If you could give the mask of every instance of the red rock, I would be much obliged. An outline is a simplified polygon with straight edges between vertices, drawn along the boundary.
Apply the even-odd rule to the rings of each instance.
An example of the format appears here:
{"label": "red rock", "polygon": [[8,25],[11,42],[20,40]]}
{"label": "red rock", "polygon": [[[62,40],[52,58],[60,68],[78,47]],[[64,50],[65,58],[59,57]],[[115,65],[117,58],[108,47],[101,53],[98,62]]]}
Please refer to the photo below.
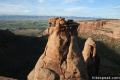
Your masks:
{"label": "red rock", "polygon": [[29,80],[87,80],[88,78],[88,76],[86,66],[84,63],[84,61],[81,51],[80,53],[80,48],[78,44],[79,43],[78,41],[77,30],[78,24],[70,20],[66,22],[64,18],[51,18],[53,19],[49,19],[50,27],[49,25],[49,30],[47,34],[49,34],[48,41],[45,50],[43,54],[39,59],[33,71],[29,74],[28,79]]}
{"label": "red rock", "polygon": [[89,77],[91,77],[97,75],[99,70],[100,61],[99,57],[96,53],[96,45],[92,38],[88,38],[85,43],[84,48],[82,52],[85,63],[87,65],[87,69]]}
{"label": "red rock", "polygon": [[120,21],[118,20],[94,20],[92,21],[82,21],[77,23],[79,23],[78,32],[79,34],[83,33],[87,33],[98,34],[99,35],[100,34],[105,35],[109,37],[115,38],[116,39],[120,39],[120,35],[119,37],[120,31]]}

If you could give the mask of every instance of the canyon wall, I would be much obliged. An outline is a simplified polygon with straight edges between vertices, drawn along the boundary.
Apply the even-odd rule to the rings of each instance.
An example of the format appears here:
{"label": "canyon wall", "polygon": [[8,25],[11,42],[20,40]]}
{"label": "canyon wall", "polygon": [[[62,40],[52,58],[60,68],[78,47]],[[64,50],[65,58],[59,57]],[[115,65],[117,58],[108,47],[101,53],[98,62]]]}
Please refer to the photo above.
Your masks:
{"label": "canyon wall", "polygon": [[77,22],[80,24],[78,30],[79,33],[86,33],[101,34],[106,35],[113,38],[117,39],[120,38],[120,20],[92,20],[94,21],[90,20],[92,21],[83,21]]}

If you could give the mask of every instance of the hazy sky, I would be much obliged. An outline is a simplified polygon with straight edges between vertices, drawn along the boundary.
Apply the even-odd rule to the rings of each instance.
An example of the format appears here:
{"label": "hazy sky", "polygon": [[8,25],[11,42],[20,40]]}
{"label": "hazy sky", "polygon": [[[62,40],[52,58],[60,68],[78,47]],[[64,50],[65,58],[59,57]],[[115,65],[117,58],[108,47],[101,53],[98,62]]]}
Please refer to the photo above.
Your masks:
{"label": "hazy sky", "polygon": [[114,18],[120,18],[120,0],[0,0],[0,15],[45,15],[52,16],[50,15],[57,16],[72,16],[89,17],[97,17]]}

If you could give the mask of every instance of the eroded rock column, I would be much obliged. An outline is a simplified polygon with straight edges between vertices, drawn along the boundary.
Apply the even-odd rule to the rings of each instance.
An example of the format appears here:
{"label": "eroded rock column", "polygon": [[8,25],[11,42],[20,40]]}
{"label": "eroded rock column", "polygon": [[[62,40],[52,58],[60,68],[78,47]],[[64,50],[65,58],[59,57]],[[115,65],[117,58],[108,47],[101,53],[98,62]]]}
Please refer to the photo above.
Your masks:
{"label": "eroded rock column", "polygon": [[45,50],[43,54],[39,59],[33,71],[29,74],[28,79],[31,80],[87,80],[88,78],[88,76],[86,66],[84,62],[84,59],[81,52],[79,47],[78,42],[77,30],[78,24],[71,20],[66,21],[64,18],[53,18],[49,19],[49,25],[48,29],[45,34],[49,35],[47,44]]}

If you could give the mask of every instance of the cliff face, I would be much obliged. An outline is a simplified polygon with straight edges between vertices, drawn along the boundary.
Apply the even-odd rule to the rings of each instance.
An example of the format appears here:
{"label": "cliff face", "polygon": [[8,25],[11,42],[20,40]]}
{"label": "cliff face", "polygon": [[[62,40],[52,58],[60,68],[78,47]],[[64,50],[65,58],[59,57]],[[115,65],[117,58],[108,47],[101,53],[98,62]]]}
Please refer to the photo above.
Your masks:
{"label": "cliff face", "polygon": [[113,38],[118,38],[116,39],[120,38],[120,21],[118,20],[97,20],[95,21],[85,21],[77,22],[80,24],[78,30],[79,33],[86,33],[101,34],[106,35]]}

